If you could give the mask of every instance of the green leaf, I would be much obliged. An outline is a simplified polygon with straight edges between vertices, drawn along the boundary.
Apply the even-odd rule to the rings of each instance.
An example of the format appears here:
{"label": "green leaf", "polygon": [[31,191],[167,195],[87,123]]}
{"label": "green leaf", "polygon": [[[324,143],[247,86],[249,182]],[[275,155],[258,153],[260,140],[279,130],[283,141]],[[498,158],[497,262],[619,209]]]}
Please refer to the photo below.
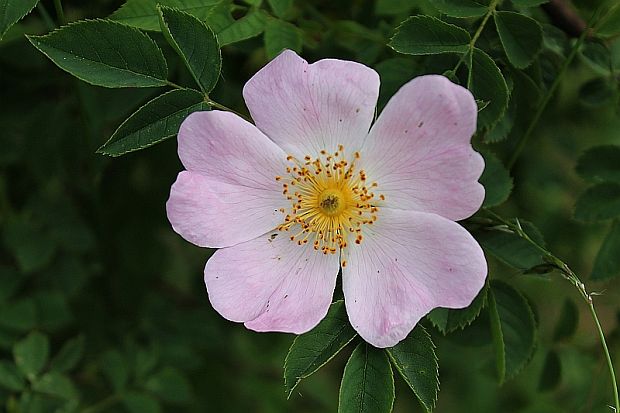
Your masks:
{"label": "green leaf", "polygon": [[40,226],[28,219],[20,216],[13,216],[3,223],[3,232],[2,234],[4,242],[15,258],[20,270],[24,273],[31,273],[48,266],[57,250],[57,245],[47,232],[43,230]]}
{"label": "green leaf", "polygon": [[499,205],[506,201],[510,195],[513,187],[513,180],[507,169],[497,157],[489,151],[484,151],[483,155],[485,162],[485,169],[479,181],[485,187],[485,198],[483,204],[484,207],[491,207]]}
{"label": "green leaf", "polygon": [[0,387],[4,387],[10,391],[18,392],[24,390],[25,385],[24,381],[17,368],[13,363],[7,360],[0,360]]}
{"label": "green leaf", "polygon": [[616,4],[612,6],[604,17],[594,28],[594,33],[598,36],[603,38],[607,38],[616,36],[620,35],[620,5]]}
{"label": "green leaf", "polygon": [[446,53],[464,53],[468,51],[469,45],[471,39],[469,33],[460,27],[447,23],[433,17],[420,15],[411,17],[406,20],[399,25],[396,30],[388,45],[396,51],[401,53],[415,55],[422,55]]}
{"label": "green leaf", "polygon": [[520,13],[504,11],[500,11],[493,14],[498,33],[504,49],[509,61],[514,67],[522,69],[530,65],[542,48],[543,35],[541,25],[533,19]]}
{"label": "green leaf", "polygon": [[167,84],[167,66],[162,53],[153,40],[138,30],[113,21],[99,20],[84,20],[64,26],[44,36],[27,36],[31,43],[63,70],[88,83],[99,86],[115,88],[124,87],[148,87],[163,86]]}
{"label": "green leaf", "polygon": [[612,225],[596,257],[592,273],[591,280],[595,281],[608,279],[620,275],[620,221],[615,220]]}
{"label": "green leaf", "polygon": [[475,0],[436,0],[431,3],[442,13],[452,17],[458,17],[462,18],[469,17],[476,17],[483,16],[488,10],[488,6]]}
{"label": "green leaf", "polygon": [[65,375],[59,372],[52,371],[47,373],[38,379],[33,383],[33,389],[37,392],[64,399],[70,400],[78,398],[78,393],[72,381]]}
{"label": "green leaf", "polygon": [[11,26],[28,14],[37,4],[39,0],[0,0],[0,40],[4,36]]}
{"label": "green leaf", "polygon": [[580,51],[584,61],[590,65],[594,69],[607,75],[613,68],[611,52],[605,43],[599,40],[592,39],[585,41]]}
{"label": "green leaf", "polygon": [[550,0],[512,0],[512,2],[515,6],[520,7],[524,7],[526,8],[538,6],[542,4],[546,3]]}
{"label": "green leaf", "polygon": [[129,377],[129,369],[126,361],[118,351],[114,350],[109,350],[103,354],[100,365],[101,369],[114,390],[118,392],[126,387]]}
{"label": "green leaf", "polygon": [[297,27],[287,22],[276,19],[270,19],[266,25],[264,34],[265,48],[268,58],[271,59],[275,58],[283,49],[290,49],[300,53],[302,48],[303,41],[301,33]]}
{"label": "green leaf", "polygon": [[458,329],[463,329],[472,323],[478,316],[486,303],[486,298],[488,287],[487,283],[485,285],[469,306],[463,309],[457,309],[437,308],[431,311],[427,316],[433,325],[445,335]]}
{"label": "green leaf", "polygon": [[185,376],[175,369],[170,367],[164,367],[164,368],[152,375],[144,384],[144,388],[148,390],[166,402],[180,404],[186,403],[190,400],[191,396],[190,384]]}
{"label": "green leaf", "polygon": [[563,304],[559,319],[555,327],[553,335],[554,341],[558,341],[570,339],[575,333],[577,329],[579,317],[579,312],[577,307],[573,301],[569,299],[566,299]]}
{"label": "green leaf", "polygon": [[44,327],[51,330],[60,328],[72,321],[72,314],[67,302],[65,295],[57,291],[47,290],[49,291],[40,291],[33,296],[36,304],[39,317],[38,323],[40,327]]}
{"label": "green leaf", "polygon": [[616,92],[616,85],[606,77],[597,77],[586,82],[579,88],[579,100],[584,104],[591,107],[600,107],[608,103],[613,99]]}
{"label": "green leaf", "polygon": [[478,113],[478,129],[494,126],[504,113],[508,105],[509,93],[506,82],[500,70],[492,59],[486,53],[479,49],[474,49],[471,62],[467,61],[469,67],[471,80],[469,88],[477,99],[490,103]]}
{"label": "green leaf", "polygon": [[196,18],[186,13],[173,9],[161,7],[161,28],[168,42],[181,58],[202,91],[207,94],[214,88],[220,75],[221,67],[221,55],[216,36],[208,26]]}
{"label": "green leaf", "polygon": [[159,13],[157,9],[157,5],[174,8],[188,13],[202,21],[206,21],[213,11],[221,2],[221,0],[127,0],[119,9],[109,16],[109,18],[124,24],[145,30],[156,31],[160,31],[159,17]]}
{"label": "green leaf", "polygon": [[350,325],[343,300],[332,303],[326,317],[311,331],[295,338],[286,357],[284,368],[285,389],[288,398],[301,380],[311,375],[327,363],[355,337],[357,332]]}
{"label": "green leaf", "polygon": [[551,350],[546,355],[538,385],[538,391],[550,391],[556,388],[560,381],[561,377],[561,364],[560,359],[558,355],[555,351]]}
{"label": "green leaf", "polygon": [[505,283],[493,280],[488,296],[492,335],[496,353],[497,371],[500,383],[515,376],[529,361],[534,351],[536,340],[536,328],[534,316],[527,299],[512,287]]}
{"label": "green leaf", "polygon": [[218,43],[222,46],[242,41],[260,35],[265,29],[267,18],[265,12],[259,10],[255,11],[252,11],[240,19],[235,21],[233,24],[220,31],[217,35]]}
{"label": "green leaf", "polygon": [[391,348],[386,350],[392,362],[397,370],[414,393],[427,412],[431,412],[434,407],[437,399],[439,389],[438,368],[438,362],[434,345],[429,334],[421,325],[417,325],[407,338]]}
{"label": "green leaf", "polygon": [[48,361],[49,351],[49,342],[48,337],[38,332],[34,331],[13,346],[13,355],[17,366],[28,379],[33,380],[40,372]]}
{"label": "green leaf", "polygon": [[391,413],[395,396],[393,372],[386,352],[375,348],[365,343],[360,343],[354,350],[345,367],[340,388],[338,413]]}
{"label": "green leaf", "polygon": [[277,17],[281,18],[285,18],[293,5],[293,0],[269,0],[267,1],[273,12]]}
{"label": "green leaf", "polygon": [[129,413],[159,413],[162,411],[160,403],[156,399],[149,395],[144,393],[132,392],[128,392],[123,395],[123,403],[127,409]]}
{"label": "green leaf", "polygon": [[[541,252],[535,247],[528,242],[512,232],[508,232],[501,229],[493,228],[495,229],[482,229],[475,232],[475,237],[485,250],[489,252],[503,262],[513,267],[524,271],[540,265],[544,263]],[[542,246],[544,245],[541,235],[534,225],[526,221],[521,221],[522,228],[531,238]]]}
{"label": "green leaf", "polygon": [[65,372],[74,368],[83,356],[84,348],[84,342],[85,340],[83,335],[80,335],[67,341],[51,361],[50,366],[51,371]]}
{"label": "green leaf", "polygon": [[176,135],[183,120],[192,112],[209,109],[208,105],[204,100],[204,96],[199,92],[188,89],[176,89],[163,94],[155,98],[140,108],[119,126],[110,138],[97,152],[112,156],[118,156],[138,150],[144,149]]}
{"label": "green leaf", "polygon": [[604,182],[593,186],[587,189],[577,200],[574,213],[575,218],[582,221],[591,222],[620,217],[620,184],[613,182]]}
{"label": "green leaf", "polygon": [[17,292],[24,282],[24,278],[20,276],[19,272],[15,269],[7,266],[0,266],[0,304],[4,303],[8,299],[12,297]]}
{"label": "green leaf", "polygon": [[14,330],[25,331],[29,330],[35,327],[37,322],[37,308],[32,296],[28,298],[6,303],[0,307],[0,326],[6,327]]}
{"label": "green leaf", "polygon": [[576,167],[577,173],[584,179],[595,182],[602,181],[609,181],[620,182],[620,146],[616,145],[603,145],[590,148],[582,154],[578,160]]}

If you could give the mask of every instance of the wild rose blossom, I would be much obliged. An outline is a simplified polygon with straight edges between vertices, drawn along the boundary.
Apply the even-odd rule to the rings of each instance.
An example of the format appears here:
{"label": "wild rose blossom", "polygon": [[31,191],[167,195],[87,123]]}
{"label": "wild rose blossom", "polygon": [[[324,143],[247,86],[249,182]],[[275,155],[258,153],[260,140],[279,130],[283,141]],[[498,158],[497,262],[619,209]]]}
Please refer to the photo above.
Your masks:
{"label": "wild rose blossom", "polygon": [[470,140],[476,128],[477,106],[469,91],[438,75],[419,76],[406,84],[394,95],[373,125],[380,80],[376,71],[355,62],[325,59],[310,65],[292,51],[285,51],[251,78],[242,91],[255,125],[230,112],[214,111],[192,113],[183,123],[178,134],[178,154],[185,168],[172,186],[166,210],[173,229],[187,240],[201,247],[219,248],[205,265],[204,278],[210,301],[222,316],[257,331],[307,332],[327,314],[340,270],[349,321],[362,338],[376,347],[390,347],[404,339],[422,317],[435,307],[460,308],[468,306],[486,281],[487,267],[483,252],[471,235],[455,222],[473,215],[484,199],[484,189],[477,181],[485,165],[481,156],[471,148]]}

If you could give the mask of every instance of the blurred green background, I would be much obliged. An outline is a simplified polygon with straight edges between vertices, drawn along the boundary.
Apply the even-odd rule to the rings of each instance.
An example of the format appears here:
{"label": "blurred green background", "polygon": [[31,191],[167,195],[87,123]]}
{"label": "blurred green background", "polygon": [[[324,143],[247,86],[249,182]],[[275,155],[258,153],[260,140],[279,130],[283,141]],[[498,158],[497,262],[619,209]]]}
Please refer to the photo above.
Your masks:
{"label": "blurred green background", "polygon": [[[172,231],[164,212],[170,186],[181,169],[174,138],[147,150],[112,159],[95,153],[121,122],[139,106],[162,91],[149,89],[108,90],[85,84],[63,72],[32,47],[22,34],[47,33],[45,11],[53,16],[53,2],[45,1],[0,42],[0,386],[0,404],[8,412],[82,411],[87,412],[335,412],[337,405],[339,382],[350,346],[327,366],[300,384],[289,401],[285,399],[282,364],[293,335],[254,333],[223,319],[210,307],[202,281],[202,269],[211,252],[186,243]],[[610,412],[611,394],[608,376],[593,323],[574,290],[557,275],[523,275],[489,257],[492,278],[503,279],[523,290],[531,301],[539,323],[537,348],[532,361],[517,377],[499,386],[495,377],[488,321],[483,315],[467,330],[444,336],[427,323],[439,355],[441,388],[435,412]],[[510,200],[496,210],[504,216],[518,216],[538,225],[550,249],[586,280],[609,224],[583,224],[571,219],[575,201],[588,185],[574,172],[575,162],[585,148],[606,143],[620,144],[620,120],[616,102],[591,102],[579,97],[583,85],[601,74],[579,56],[571,66],[513,172],[514,190]],[[429,2],[385,0],[298,1],[288,19],[303,31],[303,56],[310,61],[326,57],[353,59],[376,68],[382,76],[381,105],[404,82],[420,72],[443,72],[449,65],[441,57],[426,59],[399,56],[385,45],[395,26],[414,12],[438,14]],[[240,88],[268,59],[260,36],[223,48],[223,76],[212,99],[244,112]],[[50,354],[41,375],[57,367],[63,378],[50,388],[37,389],[11,379],[14,345],[35,330],[49,338]],[[617,278],[607,282],[587,283],[590,289],[603,293],[596,301],[614,358],[620,359],[619,305],[620,286]],[[107,16],[122,4],[121,0],[63,1],[67,21]],[[175,83],[189,84],[192,80],[159,33],[149,33],[165,51]],[[423,412],[411,391],[397,378],[395,412]],[[509,139],[490,148],[502,159],[508,159],[515,143]],[[588,16],[601,1],[575,1],[579,15]],[[609,42],[615,67],[620,69],[620,41]],[[239,1],[234,16],[242,15],[250,5]],[[531,13],[541,21],[548,21],[545,13],[536,8]],[[559,64],[547,47],[548,65]],[[493,28],[481,38],[493,43]]]}

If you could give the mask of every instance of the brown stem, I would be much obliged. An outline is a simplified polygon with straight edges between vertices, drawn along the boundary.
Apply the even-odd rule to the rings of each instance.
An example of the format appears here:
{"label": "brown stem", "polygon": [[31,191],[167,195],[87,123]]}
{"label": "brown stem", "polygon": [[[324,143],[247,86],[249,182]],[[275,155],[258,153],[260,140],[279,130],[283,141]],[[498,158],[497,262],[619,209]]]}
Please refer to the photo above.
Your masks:
{"label": "brown stem", "polygon": [[571,37],[579,37],[583,31],[587,29],[587,23],[566,0],[551,0],[542,6],[543,9],[547,14],[553,24],[562,30]]}

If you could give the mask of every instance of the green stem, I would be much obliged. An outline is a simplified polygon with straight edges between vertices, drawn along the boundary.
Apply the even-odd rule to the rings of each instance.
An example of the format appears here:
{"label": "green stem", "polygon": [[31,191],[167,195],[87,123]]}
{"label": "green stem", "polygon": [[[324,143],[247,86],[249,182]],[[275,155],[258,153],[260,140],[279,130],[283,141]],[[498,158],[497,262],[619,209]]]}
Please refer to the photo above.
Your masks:
{"label": "green stem", "polygon": [[81,413],[98,413],[103,412],[115,404],[120,401],[121,397],[117,393],[103,399],[95,404],[84,409]]}
{"label": "green stem", "polygon": [[66,23],[63,8],[61,1],[62,0],[54,0],[54,4],[58,21],[60,25],[64,25]]}
{"label": "green stem", "polygon": [[528,234],[522,229],[518,221],[515,223],[507,220],[490,210],[483,209],[490,215],[513,232],[536,248],[544,255],[544,260],[554,265],[569,282],[574,285],[588,306],[597,329],[610,375],[615,405],[615,412],[620,413],[620,404],[617,381],[611,357],[604,333],[593,304],[592,294],[588,293],[584,284],[581,280],[570,268],[567,264],[530,238]]}
{"label": "green stem", "polygon": [[37,9],[43,20],[48,30],[53,30],[57,27],[56,26],[53,20],[41,2],[37,2]]}
{"label": "green stem", "polygon": [[489,19],[494,13],[496,8],[501,0],[493,0],[489,6],[489,8],[487,12],[483,18],[478,28],[471,39],[469,43],[469,50],[461,56],[452,72],[456,72],[464,61],[465,57],[473,53],[474,48],[476,43],[487,23]]}

